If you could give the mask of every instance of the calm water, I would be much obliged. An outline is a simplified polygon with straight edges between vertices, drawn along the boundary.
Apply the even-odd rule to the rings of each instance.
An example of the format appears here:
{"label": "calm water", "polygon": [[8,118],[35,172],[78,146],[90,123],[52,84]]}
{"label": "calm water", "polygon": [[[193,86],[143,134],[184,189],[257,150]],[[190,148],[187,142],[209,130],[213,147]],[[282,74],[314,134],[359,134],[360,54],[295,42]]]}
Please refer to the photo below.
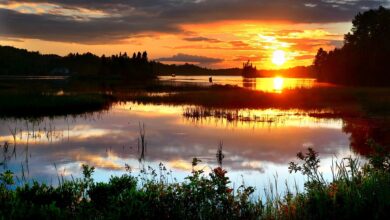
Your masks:
{"label": "calm water", "polygon": [[[191,171],[191,161],[194,156],[203,161],[198,167],[207,171],[218,165],[215,156],[219,143],[223,141],[223,152],[225,156],[223,167],[228,171],[234,186],[239,186],[243,181],[248,185],[254,186],[261,192],[277,174],[282,189],[286,179],[292,186],[295,180],[301,188],[304,180],[299,174],[288,174],[288,162],[294,160],[297,152],[312,147],[320,153],[322,169],[326,178],[331,179],[331,159],[336,155],[340,158],[359,152],[350,147],[351,134],[344,131],[346,122],[341,119],[332,119],[311,117],[309,112],[293,109],[289,110],[271,109],[204,109],[194,106],[145,105],[128,102],[120,104],[114,104],[110,110],[77,116],[31,119],[18,119],[10,118],[0,119],[0,144],[2,148],[1,156],[6,163],[0,168],[13,170],[21,179],[23,170],[26,178],[57,184],[57,174],[68,178],[80,176],[80,164],[88,164],[96,167],[95,179],[99,181],[107,181],[111,175],[119,175],[125,173],[125,164],[129,164],[136,175],[144,165],[157,168],[160,162],[173,171],[172,178],[182,181]],[[212,83],[236,85],[268,92],[281,92],[285,89],[298,88],[310,88],[318,85],[313,79],[289,79],[267,78],[244,80],[240,77],[215,76]],[[209,85],[208,76],[174,77],[160,77],[166,83],[192,83]],[[147,145],[143,156],[138,148],[140,124],[145,126]],[[8,148],[4,147],[7,142]]]}
{"label": "calm water", "polygon": [[45,75],[39,76],[24,76],[6,75],[1,75],[0,78],[2,80],[63,80],[69,78],[69,76],[49,76]]}
{"label": "calm water", "polygon": [[[237,187],[244,180],[246,184],[256,186],[260,189],[267,185],[270,178],[277,173],[282,185],[285,178],[291,183],[295,180],[302,186],[303,178],[297,175],[289,175],[287,167],[289,161],[293,160],[297,152],[313,146],[322,156],[325,175],[330,178],[331,155],[345,156],[350,154],[348,135],[342,132],[343,123],[341,119],[320,119],[308,116],[303,112],[296,110],[283,111],[274,109],[237,111],[242,118],[250,118],[259,120],[238,120],[232,121],[222,117],[191,118],[182,114],[193,106],[138,105],[134,103],[116,104],[109,111],[75,117],[44,118],[38,121],[15,119],[0,119],[0,143],[9,142],[8,153],[2,152],[4,158],[8,157],[8,164],[2,169],[11,169],[21,175],[21,170],[25,169],[27,178],[40,180],[55,184],[57,183],[57,172],[67,177],[80,175],[80,166],[84,163],[97,167],[95,179],[106,181],[110,175],[118,175],[124,173],[124,167],[127,162],[132,168],[134,173],[138,172],[142,164],[157,168],[160,162],[173,171],[173,177],[180,181],[191,172],[191,159],[196,156],[203,161],[199,167],[203,167],[207,170],[217,165],[215,156],[219,141],[223,141],[223,150],[225,155],[224,166]],[[145,125],[147,145],[144,161],[140,163],[140,152],[137,146],[139,135],[139,123]],[[16,154],[12,155],[14,139],[16,143]]]}
{"label": "calm water", "polygon": [[176,77],[168,76],[160,76],[159,79],[167,83],[178,84],[191,83],[205,86],[214,84],[225,85],[232,85],[267,92],[280,92],[285,89],[308,88],[316,87],[321,86],[330,86],[323,83],[316,82],[316,79],[306,78],[282,78],[278,77],[272,78],[244,78],[240,76],[213,76],[211,84],[209,80],[209,76],[174,76]]}

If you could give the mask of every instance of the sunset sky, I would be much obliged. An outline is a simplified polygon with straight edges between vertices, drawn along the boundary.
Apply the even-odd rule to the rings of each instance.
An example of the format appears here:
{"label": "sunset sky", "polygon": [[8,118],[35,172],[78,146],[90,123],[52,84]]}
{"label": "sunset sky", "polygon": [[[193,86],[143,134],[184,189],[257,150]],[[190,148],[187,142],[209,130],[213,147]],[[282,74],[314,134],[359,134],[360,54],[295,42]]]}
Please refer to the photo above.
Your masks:
{"label": "sunset sky", "polygon": [[[318,47],[329,49],[342,45],[343,37],[351,28],[351,20],[357,12],[381,6],[390,7],[390,1],[376,0],[228,0],[113,0],[109,1],[97,0],[34,0],[22,0],[18,1],[0,0],[0,44],[13,46],[41,52],[65,55],[71,52],[90,52],[100,55],[104,54],[108,55],[121,52],[148,51],[150,58],[168,63],[182,63],[187,62],[214,68],[241,67],[243,61],[252,60],[259,69],[285,68],[300,65],[310,65]],[[276,50],[285,52],[286,63],[279,66],[272,62],[272,56]]]}

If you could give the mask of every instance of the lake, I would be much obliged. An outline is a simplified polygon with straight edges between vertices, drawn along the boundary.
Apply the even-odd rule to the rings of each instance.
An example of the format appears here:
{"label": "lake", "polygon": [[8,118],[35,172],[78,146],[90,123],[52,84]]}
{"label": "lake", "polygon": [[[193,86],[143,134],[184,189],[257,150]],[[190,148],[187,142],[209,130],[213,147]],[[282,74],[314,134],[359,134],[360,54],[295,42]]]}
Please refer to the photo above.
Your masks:
{"label": "lake", "polygon": [[[342,158],[350,155],[355,156],[356,151],[350,147],[350,134],[343,129],[346,122],[340,118],[315,117],[318,112],[305,111],[297,109],[277,109],[273,108],[253,109],[210,109],[189,105],[173,105],[139,104],[132,102],[114,103],[109,110],[73,116],[44,117],[37,119],[6,118],[0,119],[0,143],[7,143],[7,150],[4,146],[2,156],[6,162],[1,169],[12,169],[20,178],[32,179],[57,184],[57,174],[68,178],[81,176],[81,163],[96,166],[95,180],[107,181],[111,175],[119,175],[125,173],[125,164],[130,165],[133,173],[138,174],[141,168],[150,166],[157,170],[161,161],[172,172],[172,180],[183,181],[185,176],[189,175],[192,169],[191,162],[194,156],[202,160],[198,168],[203,168],[207,171],[217,166],[216,154],[219,144],[222,144],[224,156],[223,167],[227,169],[233,185],[237,187],[244,181],[246,185],[254,186],[261,191],[276,175],[282,185],[286,179],[291,186],[296,183],[302,189],[304,180],[302,176],[288,173],[288,162],[295,160],[296,153],[312,147],[319,152],[322,163],[321,170],[326,178],[330,180],[332,159],[336,156]],[[241,77],[228,77],[218,76],[213,78],[213,83],[236,85],[267,92],[280,92],[284,89],[309,88],[317,85],[313,79],[284,79],[280,83],[273,78],[251,79],[250,85],[243,81]],[[199,83],[208,84],[208,77],[199,76],[177,77],[160,77],[166,83]],[[139,147],[140,129],[144,125],[146,144],[144,151]]]}
{"label": "lake", "polygon": [[309,88],[326,86],[328,87],[333,85],[326,83],[320,83],[315,80],[317,79],[307,78],[284,78],[280,77],[268,78],[244,78],[240,76],[212,76],[212,83],[210,83],[209,76],[159,76],[160,80],[166,83],[174,84],[194,84],[206,86],[214,84],[223,85],[230,85],[237,86],[260,91],[267,92],[271,92],[280,93],[282,90],[287,89]]}

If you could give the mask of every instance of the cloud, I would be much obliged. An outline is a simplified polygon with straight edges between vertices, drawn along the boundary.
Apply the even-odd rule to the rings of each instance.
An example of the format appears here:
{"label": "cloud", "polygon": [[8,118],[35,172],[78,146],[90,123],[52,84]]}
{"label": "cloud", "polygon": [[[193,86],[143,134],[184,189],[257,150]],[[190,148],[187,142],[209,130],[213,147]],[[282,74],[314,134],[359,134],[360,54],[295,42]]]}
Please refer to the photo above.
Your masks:
{"label": "cloud", "polygon": [[[152,31],[157,32],[176,32],[180,30],[168,25],[161,21],[157,21],[147,24],[136,22],[128,22],[117,17],[103,18],[97,18],[86,21],[81,21],[69,18],[69,16],[49,14],[44,15],[30,14],[26,14],[6,9],[0,9],[0,35],[5,37],[20,38],[29,38],[53,41],[74,42],[79,42],[89,44],[121,43],[130,37],[134,37],[142,33],[147,33]],[[128,20],[134,19],[129,16]]]}
{"label": "cloud", "polygon": [[189,41],[193,41],[198,42],[196,41],[203,42],[215,43],[219,43],[223,42],[217,39],[215,39],[203,37],[198,36],[200,37],[191,37],[183,38],[183,40]]}
{"label": "cloud", "polygon": [[235,41],[230,41],[229,43],[231,44],[232,48],[232,49],[245,50],[250,50],[257,49],[253,47],[246,43],[242,41],[237,40]]}
{"label": "cloud", "polygon": [[[289,0],[276,0],[272,1],[264,0],[255,1],[251,0],[188,0],[184,1],[172,0],[115,0],[111,1],[89,0],[80,1],[72,0],[0,0],[0,35],[5,37],[24,38],[31,38],[54,41],[73,42],[78,42],[90,44],[120,43],[131,37],[146,33],[183,33],[181,26],[185,24],[200,23],[207,23],[216,21],[233,20],[271,21],[280,20],[302,23],[322,23],[350,21],[356,13],[364,8],[375,8],[382,4],[388,4],[388,1],[350,0],[335,1],[331,0],[298,0],[293,3]],[[192,40],[201,40],[201,38],[192,38]]]}
{"label": "cloud", "polygon": [[212,50],[256,50],[260,49],[258,47],[249,45],[249,44],[242,41],[237,40],[235,41],[225,42],[221,41],[221,43],[226,43],[224,44],[213,45],[203,44],[198,44],[182,45],[171,47],[173,49],[194,49],[201,50],[199,49]]}
{"label": "cloud", "polygon": [[233,61],[236,61],[245,62],[249,60],[250,61],[259,61],[265,58],[265,56],[263,55],[252,55],[248,56],[238,56],[234,57]]}
{"label": "cloud", "polygon": [[25,42],[23,40],[16,38],[2,37],[0,37],[0,41],[4,41],[17,42]]}
{"label": "cloud", "polygon": [[206,66],[213,64],[218,63],[223,61],[223,59],[215,58],[208,57],[195,55],[191,55],[180,53],[177,54],[172,56],[173,57],[168,57],[156,59],[159,61],[178,62],[195,63]]}
{"label": "cloud", "polygon": [[314,55],[306,54],[307,55],[303,55],[295,56],[294,59],[299,60],[308,60],[308,59],[312,60],[314,57]]}

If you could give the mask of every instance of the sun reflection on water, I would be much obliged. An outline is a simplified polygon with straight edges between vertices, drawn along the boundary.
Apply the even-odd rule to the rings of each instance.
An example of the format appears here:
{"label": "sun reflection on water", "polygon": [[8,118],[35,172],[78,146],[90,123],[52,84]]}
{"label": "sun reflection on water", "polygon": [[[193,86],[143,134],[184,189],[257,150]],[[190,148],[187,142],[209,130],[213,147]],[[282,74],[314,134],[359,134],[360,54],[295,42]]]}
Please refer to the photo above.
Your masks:
{"label": "sun reflection on water", "polygon": [[[239,76],[213,76],[213,84],[226,85],[230,85],[243,87],[249,89],[272,93],[280,93],[284,90],[288,89],[311,88],[318,86],[321,86],[321,84],[317,83],[315,79],[309,78],[300,78],[276,77],[248,78],[246,78]],[[209,76],[178,76],[174,77],[168,76],[160,76],[159,78],[162,83],[168,83],[172,85],[189,84],[189,83],[198,85],[202,86],[210,86],[209,80]]]}
{"label": "sun reflection on water", "polygon": [[274,90],[279,91],[281,91],[283,88],[284,79],[281,77],[275,77],[273,81]]}

